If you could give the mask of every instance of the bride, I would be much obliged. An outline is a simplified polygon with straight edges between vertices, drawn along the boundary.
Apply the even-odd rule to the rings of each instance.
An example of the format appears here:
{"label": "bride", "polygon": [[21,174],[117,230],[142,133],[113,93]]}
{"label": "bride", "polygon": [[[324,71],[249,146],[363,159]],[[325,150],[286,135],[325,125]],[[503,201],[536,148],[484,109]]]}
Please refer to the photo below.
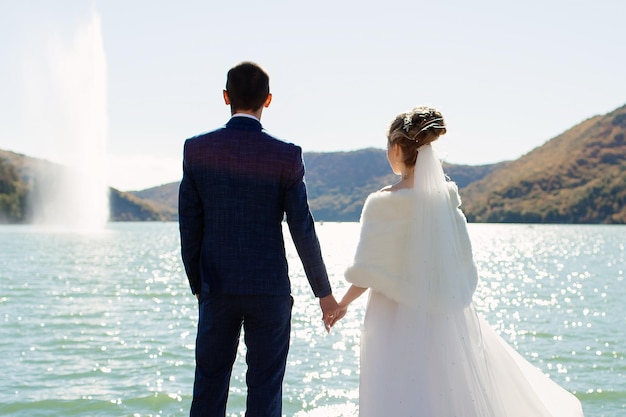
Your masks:
{"label": "bride", "polygon": [[337,320],[345,315],[350,303],[371,287],[361,338],[359,416],[364,417],[583,417],[581,404],[576,397],[559,386],[528,362],[502,339],[476,312],[472,300],[478,279],[465,217],[459,208],[461,203],[456,184],[447,181],[431,143],[447,131],[441,112],[429,107],[419,107],[398,115],[389,127],[387,155],[393,172],[402,176],[399,182],[370,195],[366,200],[361,217],[361,233],[353,264],[346,271],[346,279],[352,284],[341,301]]}

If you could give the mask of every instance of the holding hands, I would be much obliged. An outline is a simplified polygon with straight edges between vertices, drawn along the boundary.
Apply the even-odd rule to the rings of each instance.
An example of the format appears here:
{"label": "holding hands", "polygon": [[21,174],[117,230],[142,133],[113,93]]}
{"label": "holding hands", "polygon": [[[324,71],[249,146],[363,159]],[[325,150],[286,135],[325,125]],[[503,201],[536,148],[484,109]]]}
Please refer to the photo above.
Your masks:
{"label": "holding hands", "polygon": [[368,289],[366,288],[352,285],[338,304],[333,295],[325,296],[327,297],[320,298],[320,304],[323,314],[322,320],[323,319],[327,333],[341,319],[346,315],[349,304],[356,299]]}
{"label": "holding hands", "polygon": [[339,309],[338,303],[332,294],[328,295],[319,299],[321,309],[323,314],[322,317],[327,332],[330,332],[331,328],[337,320]]}

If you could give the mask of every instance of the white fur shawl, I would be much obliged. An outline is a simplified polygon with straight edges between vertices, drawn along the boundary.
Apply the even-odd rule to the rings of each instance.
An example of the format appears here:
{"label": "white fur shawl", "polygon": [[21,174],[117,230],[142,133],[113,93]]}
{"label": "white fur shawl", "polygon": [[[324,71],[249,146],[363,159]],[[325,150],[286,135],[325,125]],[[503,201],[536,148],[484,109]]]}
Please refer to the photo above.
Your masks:
{"label": "white fur shawl", "polygon": [[[417,247],[414,242],[416,236],[422,233],[416,229],[414,210],[417,201],[412,190],[380,191],[368,196],[361,215],[361,232],[353,264],[346,269],[345,276],[347,281],[357,286],[371,288],[398,302],[412,306],[416,304],[416,292],[431,291],[432,283],[415,283],[419,279],[447,280],[451,283],[434,285],[447,288],[435,290],[455,293],[442,296],[455,299],[454,304],[465,306],[469,303],[477,281],[477,276],[465,217],[459,208],[461,203],[456,185],[451,181],[448,185],[450,208],[446,218],[452,231],[435,231],[439,240],[447,239],[439,247],[445,248],[440,257],[446,265],[442,268],[437,267],[443,262],[430,264],[423,268],[411,262],[411,257]],[[436,271],[430,275],[434,278],[424,278],[429,274],[423,270],[444,269],[446,278],[441,278],[442,272]],[[439,294],[426,294],[422,297],[440,297]],[[454,253],[449,253],[447,247],[454,247]],[[434,249],[435,256],[439,256],[438,249]],[[452,269],[448,264],[456,264]],[[421,237],[423,242],[427,238]],[[413,269],[419,270],[411,273]]]}

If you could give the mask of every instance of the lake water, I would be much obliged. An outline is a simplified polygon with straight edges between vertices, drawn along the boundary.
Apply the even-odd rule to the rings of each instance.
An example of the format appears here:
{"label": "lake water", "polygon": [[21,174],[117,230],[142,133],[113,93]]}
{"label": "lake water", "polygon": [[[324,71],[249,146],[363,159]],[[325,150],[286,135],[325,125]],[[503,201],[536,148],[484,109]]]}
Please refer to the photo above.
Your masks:
{"label": "lake water", "polygon": [[[103,232],[84,234],[27,226],[0,226],[0,415],[20,417],[51,416],[188,416],[194,372],[194,342],[197,319],[196,300],[190,293],[180,260],[177,223],[110,223]],[[522,354],[581,400],[587,417],[620,417],[626,415],[626,284],[624,280],[626,261],[626,226],[506,225],[470,224],[470,232],[482,279],[475,297],[478,311]],[[295,301],[290,354],[284,388],[284,415],[289,416],[357,416],[359,335],[367,297],[361,297],[329,335],[324,332],[318,305],[312,295],[290,240],[287,245]],[[358,236],[358,223],[321,223],[316,225],[337,298],[346,287],[341,274],[351,259]],[[245,405],[245,348],[241,345],[230,388],[229,416],[242,416]]]}

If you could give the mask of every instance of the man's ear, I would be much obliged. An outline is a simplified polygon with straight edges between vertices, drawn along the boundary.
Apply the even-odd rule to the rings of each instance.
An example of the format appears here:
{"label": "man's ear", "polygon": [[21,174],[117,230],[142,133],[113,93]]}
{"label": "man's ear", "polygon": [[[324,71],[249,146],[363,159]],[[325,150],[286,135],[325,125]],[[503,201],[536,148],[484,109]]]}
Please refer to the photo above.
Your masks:
{"label": "man's ear", "polygon": [[272,95],[273,94],[269,93],[265,102],[264,105],[265,108],[269,107],[270,104],[272,100]]}
{"label": "man's ear", "polygon": [[229,99],[227,90],[223,90],[223,95],[224,101],[226,105],[230,105],[230,99]]}

